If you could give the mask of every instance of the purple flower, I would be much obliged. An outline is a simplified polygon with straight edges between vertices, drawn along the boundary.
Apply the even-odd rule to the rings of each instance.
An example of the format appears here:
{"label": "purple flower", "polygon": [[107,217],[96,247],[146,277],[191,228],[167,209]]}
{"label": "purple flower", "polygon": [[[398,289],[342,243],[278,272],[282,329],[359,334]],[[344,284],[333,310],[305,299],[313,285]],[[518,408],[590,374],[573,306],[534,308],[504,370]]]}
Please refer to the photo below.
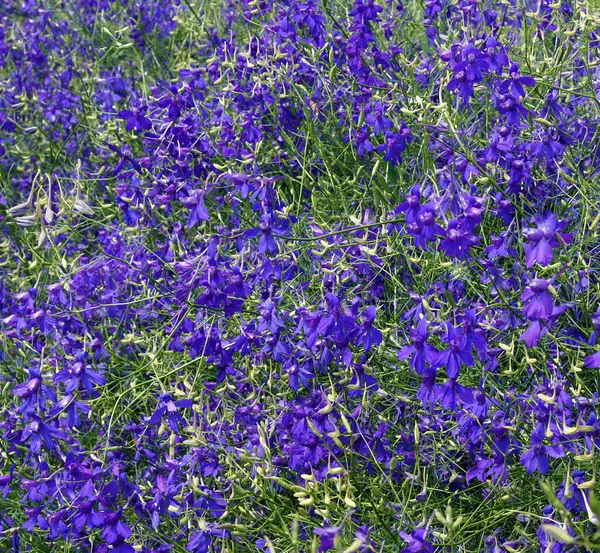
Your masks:
{"label": "purple flower", "polygon": [[546,94],[544,107],[540,113],[540,117],[547,118],[551,113],[555,118],[560,119],[564,111],[564,107],[560,105],[559,100],[559,92],[557,89],[553,89]]}
{"label": "purple flower", "polygon": [[454,76],[447,85],[447,89],[453,92],[457,90],[460,98],[464,104],[468,104],[471,97],[474,97],[474,92],[473,81],[468,79],[466,71],[463,70],[455,71]]}
{"label": "purple flower", "polygon": [[434,347],[427,343],[428,334],[427,329],[427,318],[422,316],[416,328],[410,329],[410,335],[412,344],[403,347],[398,353],[398,360],[404,360],[411,357],[410,367],[418,374],[422,376],[425,372],[426,362],[430,363],[437,358],[437,351]]}
{"label": "purple flower", "polygon": [[525,303],[524,312],[528,319],[533,320],[546,320],[551,316],[554,306],[553,300],[548,290],[551,283],[547,279],[531,279],[521,297],[522,301]]}
{"label": "purple flower", "polygon": [[393,128],[393,123],[389,118],[385,116],[385,109],[381,103],[382,102],[371,102],[365,109],[366,116],[365,117],[365,122],[372,127],[372,130],[375,135],[385,132]]}
{"label": "purple flower", "polygon": [[130,110],[123,110],[119,112],[118,117],[127,121],[126,128],[129,132],[133,130],[140,131],[149,130],[153,127],[151,121],[145,116],[148,109],[146,105],[141,104],[136,106],[135,106]]}
{"label": "purple flower", "polygon": [[533,87],[536,83],[534,78],[527,76],[521,76],[518,63],[514,62],[510,65],[509,78],[501,82],[499,89],[503,94],[511,93],[517,97],[524,98],[526,95],[523,86]]}
{"label": "purple flower", "polygon": [[404,202],[397,206],[394,213],[399,214],[405,212],[406,214],[406,223],[412,223],[418,221],[419,219],[421,208],[421,198],[420,185],[413,185]]}
{"label": "purple flower", "polygon": [[443,252],[449,257],[461,259],[466,259],[470,253],[471,247],[477,244],[480,241],[469,232],[463,232],[457,219],[453,219],[447,223],[446,238],[439,243],[438,249]]}
{"label": "purple flower", "polygon": [[208,211],[204,204],[204,200],[205,192],[202,190],[194,190],[189,193],[189,195],[181,200],[184,206],[190,209],[190,212],[188,222],[188,228],[193,228],[198,221],[206,221],[210,219],[210,216]]}
{"label": "purple flower", "polygon": [[464,49],[460,52],[460,60],[453,68],[455,73],[457,72],[464,71],[468,81],[473,82],[479,82],[483,80],[483,75],[489,68],[489,64],[488,57],[471,43],[468,43]]}
{"label": "purple flower", "polygon": [[318,549],[318,553],[322,553],[328,551],[337,547],[336,543],[338,542],[341,535],[341,527],[327,526],[323,528],[318,528],[314,529],[314,533],[320,537],[320,544]]}
{"label": "purple flower", "polygon": [[544,425],[538,424],[532,433],[530,441],[531,448],[522,453],[520,457],[521,462],[526,469],[528,474],[533,474],[536,470],[545,475],[550,469],[548,456],[555,458],[565,457],[565,452],[562,446],[558,445],[544,445],[543,441],[545,437]]}
{"label": "purple flower", "polygon": [[520,98],[509,94],[500,94],[496,96],[495,103],[496,107],[500,113],[506,116],[508,124],[517,127],[520,125],[521,119],[527,119],[529,112],[522,104]]}
{"label": "purple flower", "polygon": [[458,383],[455,379],[451,378],[446,382],[438,387],[436,394],[443,408],[453,411],[456,411],[457,405],[457,399],[459,398],[466,403],[472,403],[474,399],[473,395],[470,389]]}
{"label": "purple flower", "polygon": [[29,369],[29,381],[18,385],[13,388],[12,393],[24,400],[22,404],[19,408],[19,412],[23,413],[33,407],[38,406],[43,412],[46,408],[46,402],[48,399],[54,402],[56,401],[56,393],[51,387],[43,383],[42,375],[38,369]]}
{"label": "purple flower", "polygon": [[106,513],[104,517],[102,534],[102,538],[109,544],[114,544],[127,539],[132,535],[131,528],[121,520],[121,512],[117,511],[118,512]]}
{"label": "purple flower", "polygon": [[556,217],[552,214],[548,214],[543,218],[538,218],[537,228],[525,228],[522,233],[529,243],[523,245],[526,256],[526,267],[531,269],[536,262],[542,266],[547,266],[552,261],[553,255],[553,248],[559,245],[557,238],[558,235],[563,244],[568,244],[571,240],[571,235],[564,233],[557,235],[558,230],[566,225],[566,223],[559,223]]}
{"label": "purple flower", "polygon": [[96,395],[95,386],[104,386],[106,381],[100,372],[93,369],[86,365],[83,355],[79,355],[76,362],[70,367],[59,371],[54,377],[55,382],[65,382],[65,393],[70,394],[81,389],[85,389],[92,397]]}
{"label": "purple flower", "polygon": [[43,443],[48,450],[56,450],[56,445],[53,439],[61,439],[65,438],[65,433],[43,422],[34,412],[30,410],[25,414],[30,421],[25,427],[20,437],[20,442],[23,443],[30,439],[30,446],[29,448],[31,453],[37,453],[41,448]]}
{"label": "purple flower", "polygon": [[274,236],[282,236],[286,233],[283,228],[275,226],[275,219],[273,215],[265,214],[261,216],[259,227],[248,230],[244,234],[244,238],[250,238],[259,236],[259,252],[263,254],[269,253],[273,255],[277,253],[278,249]]}
{"label": "purple flower", "polygon": [[462,363],[468,366],[473,366],[475,362],[471,352],[472,348],[471,343],[463,332],[457,333],[455,328],[451,323],[447,323],[447,332],[443,340],[449,345],[448,349],[440,351],[434,357],[433,363],[436,368],[445,366],[447,375],[451,379],[457,378],[460,372],[460,367]]}
{"label": "purple flower", "polygon": [[73,394],[66,395],[51,408],[49,412],[50,418],[53,418],[67,409],[67,428],[81,427],[81,421],[80,412],[87,415],[91,410],[90,406],[85,402],[76,400]]}
{"label": "purple flower", "polygon": [[207,553],[212,542],[212,539],[208,531],[201,530],[192,535],[192,536],[186,547],[186,550],[195,553]]}
{"label": "purple flower", "polygon": [[377,151],[380,153],[384,153],[384,160],[388,162],[392,165],[396,165],[402,162],[402,154],[406,148],[406,144],[412,142],[412,137],[410,134],[410,130],[403,121],[401,124],[401,129],[396,133],[387,130],[385,137],[385,142],[377,147]]}
{"label": "purple flower", "polygon": [[561,157],[564,153],[567,146],[573,143],[573,139],[558,129],[554,128],[545,128],[540,133],[540,139],[531,143],[530,148],[531,154],[538,158],[545,158],[548,164],[553,165],[556,159]]}
{"label": "purple flower", "polygon": [[374,146],[370,140],[370,135],[365,126],[362,130],[356,131],[353,134],[355,143],[357,147],[357,153],[361,158],[366,153],[374,151]]}
{"label": "purple flower", "polygon": [[587,368],[600,368],[600,351],[593,354],[586,356],[584,360],[584,366]]}
{"label": "purple flower", "polygon": [[153,415],[148,418],[147,423],[151,425],[156,425],[161,421],[165,414],[167,415],[169,425],[172,431],[176,433],[179,432],[180,425],[187,426],[187,424],[177,409],[184,409],[191,408],[193,403],[191,399],[185,399],[173,401],[171,395],[166,393],[159,396],[159,404]]}
{"label": "purple flower", "polygon": [[509,62],[504,47],[498,44],[497,39],[493,37],[488,38],[486,42],[485,53],[487,54],[491,68],[496,72],[501,73],[503,68],[507,66]]}
{"label": "purple flower", "polygon": [[407,546],[399,552],[401,553],[433,553],[434,549],[430,542],[427,539],[427,530],[419,528],[412,531],[410,535],[401,530],[399,533],[402,539],[406,542]]}
{"label": "purple flower", "polygon": [[372,325],[375,320],[377,310],[375,306],[369,306],[363,311],[362,316],[363,319],[362,328],[358,329],[356,335],[356,345],[363,345],[365,351],[369,352],[373,345],[378,346],[382,343],[382,335],[380,331]]}

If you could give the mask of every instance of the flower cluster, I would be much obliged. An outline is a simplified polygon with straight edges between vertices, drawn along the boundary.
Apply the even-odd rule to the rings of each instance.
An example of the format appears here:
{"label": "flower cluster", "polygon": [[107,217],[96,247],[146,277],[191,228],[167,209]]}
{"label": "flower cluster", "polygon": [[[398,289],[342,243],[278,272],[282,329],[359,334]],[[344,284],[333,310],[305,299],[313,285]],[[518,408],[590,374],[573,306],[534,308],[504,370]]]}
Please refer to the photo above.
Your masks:
{"label": "flower cluster", "polygon": [[600,175],[600,19],[580,1],[362,0],[221,0],[214,2],[155,0],[24,1],[0,5],[0,546],[7,551],[77,551],[93,553],[211,553],[231,551],[362,552],[567,552],[599,549],[600,502],[594,493],[600,432],[598,385],[600,316],[598,179]]}

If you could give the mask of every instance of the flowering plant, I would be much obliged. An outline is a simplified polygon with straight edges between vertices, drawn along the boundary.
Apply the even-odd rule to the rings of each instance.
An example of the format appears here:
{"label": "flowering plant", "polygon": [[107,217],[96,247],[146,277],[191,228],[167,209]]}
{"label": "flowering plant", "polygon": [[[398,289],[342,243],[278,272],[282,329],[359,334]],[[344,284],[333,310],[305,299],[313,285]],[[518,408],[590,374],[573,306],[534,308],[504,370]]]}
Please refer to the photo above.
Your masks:
{"label": "flowering plant", "polygon": [[600,504],[595,493],[599,448],[600,284],[598,279],[600,172],[600,20],[587,3],[576,0],[425,0],[8,0],[0,5],[0,542],[3,551],[108,553],[325,552],[567,552],[600,550]]}

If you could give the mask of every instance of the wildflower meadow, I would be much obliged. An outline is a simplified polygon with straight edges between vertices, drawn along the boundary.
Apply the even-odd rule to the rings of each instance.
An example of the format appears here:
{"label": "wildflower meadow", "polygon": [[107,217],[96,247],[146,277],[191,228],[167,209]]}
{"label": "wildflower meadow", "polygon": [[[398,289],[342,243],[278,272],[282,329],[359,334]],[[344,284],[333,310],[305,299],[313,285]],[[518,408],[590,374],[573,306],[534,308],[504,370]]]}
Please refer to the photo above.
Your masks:
{"label": "wildflower meadow", "polygon": [[600,5],[596,0],[1,0],[0,5],[0,553],[572,553],[600,550]]}

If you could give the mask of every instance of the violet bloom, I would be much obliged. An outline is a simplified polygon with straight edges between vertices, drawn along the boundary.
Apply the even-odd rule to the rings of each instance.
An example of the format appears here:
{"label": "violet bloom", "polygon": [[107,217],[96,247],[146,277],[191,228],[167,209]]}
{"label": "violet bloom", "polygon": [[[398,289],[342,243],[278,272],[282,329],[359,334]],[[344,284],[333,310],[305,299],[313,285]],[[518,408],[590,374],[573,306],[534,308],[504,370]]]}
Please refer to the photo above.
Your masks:
{"label": "violet bloom", "polygon": [[531,280],[520,298],[525,303],[524,312],[528,319],[533,320],[546,320],[551,316],[554,306],[553,300],[548,290],[551,283],[545,279],[536,279]]}
{"label": "violet bloom", "polygon": [[136,549],[133,546],[126,542],[124,538],[119,537],[112,545],[108,553],[136,553]]}
{"label": "violet bloom", "polygon": [[427,540],[427,529],[419,528],[412,531],[410,535],[401,530],[399,533],[401,538],[406,542],[407,546],[399,552],[401,553],[433,553],[434,551],[433,546]]}
{"label": "violet bloom", "polygon": [[383,132],[385,132],[393,128],[392,120],[385,116],[385,109],[380,102],[371,102],[365,109],[366,116],[365,117],[365,121],[367,124],[372,126],[373,133],[377,135]]}
{"label": "violet bloom", "polygon": [[370,537],[370,528],[366,525],[358,527],[355,534],[356,540],[360,541],[361,543],[357,550],[360,553],[375,552],[376,550],[375,546],[376,546],[375,542]]}
{"label": "violet bloom", "polygon": [[444,236],[445,232],[443,228],[435,222],[436,218],[436,209],[432,203],[427,203],[422,206],[419,219],[422,226],[421,236],[424,237],[427,242],[434,242],[438,236]]}
{"label": "violet bloom", "polygon": [[45,309],[40,309],[32,314],[32,318],[37,324],[39,329],[45,334],[49,334],[52,330],[56,328],[57,322],[56,318],[48,313]]}
{"label": "violet bloom", "polygon": [[484,50],[488,57],[491,68],[496,72],[501,73],[503,67],[507,66],[509,62],[504,47],[498,44],[497,39],[493,37],[488,38],[486,42],[485,50]]}
{"label": "violet bloom", "polygon": [[529,112],[520,102],[520,98],[507,94],[501,94],[496,97],[495,104],[498,111],[507,117],[507,124],[515,126],[519,126],[521,119],[527,119]]}
{"label": "violet bloom", "polygon": [[[177,86],[171,85],[157,101],[157,105],[162,108],[168,108],[168,120],[173,120],[177,118],[181,115],[181,110],[180,101],[185,99],[179,94]],[[184,100],[182,104],[186,104]]]}
{"label": "violet bloom", "polygon": [[70,367],[59,371],[54,377],[55,382],[65,382],[65,393],[70,394],[81,389],[86,389],[91,396],[97,395],[93,386],[104,386],[106,381],[100,372],[86,366],[83,355],[77,355],[77,361]]}
{"label": "violet bloom", "polygon": [[176,513],[180,513],[181,505],[174,499],[181,489],[181,484],[175,485],[173,481],[175,478],[175,471],[173,471],[167,476],[159,474],[156,478],[156,486],[152,491],[153,498],[146,506],[147,510],[152,513],[151,517],[152,523],[155,529],[160,525],[160,516],[169,513],[172,517]]}
{"label": "violet bloom", "polygon": [[86,415],[92,410],[86,402],[76,400],[74,394],[69,394],[65,396],[52,407],[49,412],[49,416],[53,418],[67,409],[67,418],[66,422],[68,428],[72,428],[81,426],[81,421],[80,412]]}
{"label": "violet bloom", "polygon": [[556,159],[562,157],[567,146],[573,143],[573,139],[557,129],[553,128],[541,130],[539,140],[531,143],[530,150],[533,156],[540,158],[545,158],[547,163],[551,165],[554,164]]}
{"label": "violet bloom", "polygon": [[32,532],[35,530],[36,524],[39,529],[44,530],[48,529],[48,524],[42,513],[43,509],[42,507],[37,507],[33,508],[25,508],[25,511],[28,518],[20,527],[28,532]]}
{"label": "violet bloom", "polygon": [[524,311],[528,319],[532,321],[529,327],[520,335],[519,340],[525,343],[527,347],[532,347],[536,346],[541,338],[547,331],[547,327],[542,328],[540,321],[548,319],[552,314],[554,310],[554,304],[552,298],[547,290],[550,285],[549,281],[542,279],[532,279],[520,298],[526,303]]}
{"label": "violet bloom", "polygon": [[339,536],[341,535],[341,527],[327,526],[321,529],[318,528],[314,529],[314,533],[320,537],[320,544],[318,549],[318,553],[322,553],[336,548],[336,544],[339,540]]}
{"label": "violet bloom", "polygon": [[212,539],[208,531],[200,530],[192,535],[191,538],[186,547],[187,551],[195,553],[208,553],[210,547],[212,542]]}
{"label": "violet bloom", "polygon": [[369,133],[366,127],[361,130],[357,131],[353,134],[355,143],[357,147],[357,154],[362,157],[367,153],[374,151],[374,146],[369,138]]}
{"label": "violet bloom", "polygon": [[328,310],[319,323],[316,331],[323,336],[331,336],[337,341],[341,341],[355,326],[355,322],[353,317],[349,313],[340,303],[339,297],[329,292],[325,294],[325,300]]}
{"label": "violet bloom", "polygon": [[412,138],[410,134],[410,130],[402,120],[400,130],[396,133],[390,131],[386,132],[385,138],[385,142],[377,147],[377,151],[380,153],[384,153],[384,160],[394,166],[402,162],[402,154],[406,148],[406,144],[411,142]]}
{"label": "violet bloom", "polygon": [[136,159],[132,157],[131,147],[127,144],[123,146],[122,150],[111,144],[105,143],[107,147],[119,156],[119,161],[113,170],[113,176],[119,176],[126,163],[130,163],[137,172],[141,175],[142,174],[142,169],[140,165]]}
{"label": "violet bloom", "polygon": [[114,512],[110,513],[106,513],[104,517],[102,537],[107,543],[111,545],[129,538],[132,534],[131,528],[120,519],[122,513],[118,512]]}
{"label": "violet bloom", "polygon": [[268,253],[273,255],[277,253],[278,249],[274,236],[282,236],[284,233],[283,229],[274,226],[274,216],[267,214],[261,216],[259,227],[250,229],[244,233],[244,238],[250,238],[259,236],[259,251],[262,255]]}
{"label": "violet bloom", "polygon": [[451,379],[457,378],[460,373],[460,367],[462,363],[468,366],[473,366],[475,362],[471,352],[472,346],[465,333],[457,333],[455,328],[451,323],[447,323],[447,332],[443,340],[449,345],[448,349],[440,351],[436,354],[433,363],[437,368],[445,366],[447,376]]}
{"label": "violet bloom", "polygon": [[565,226],[566,223],[559,223],[555,215],[549,213],[542,219],[538,219],[537,228],[525,228],[522,232],[528,243],[523,245],[526,256],[526,267],[531,269],[536,262],[542,266],[547,266],[552,261],[553,255],[553,248],[559,246],[558,235],[562,242],[566,244],[570,243],[572,239],[570,234],[563,233],[557,234],[558,230]]}
{"label": "violet bloom", "polygon": [[421,385],[416,395],[417,398],[422,401],[423,407],[425,409],[433,410],[436,400],[436,395],[438,392],[439,386],[435,383],[436,375],[436,369],[431,367],[423,369]]}
{"label": "violet bloom", "polygon": [[584,364],[585,368],[600,368],[600,351],[593,354],[586,356],[584,360]]}
{"label": "violet bloom", "polygon": [[0,475],[0,492],[2,493],[2,497],[6,500],[10,491],[10,485],[14,478],[14,472],[15,468],[14,465],[11,465],[8,475]]}
{"label": "violet bloom", "polygon": [[543,442],[545,436],[544,427],[539,423],[532,433],[530,442],[531,448],[521,454],[520,458],[521,462],[526,469],[529,475],[537,471],[545,475],[550,469],[548,457],[560,458],[565,456],[565,452],[562,446],[558,445],[544,445]]}
{"label": "violet bloom", "polygon": [[454,76],[447,85],[447,89],[452,92],[458,90],[459,96],[464,104],[468,104],[470,98],[474,96],[474,89],[472,81],[468,80],[466,72],[462,70],[455,72]]}
{"label": "violet bloom", "polygon": [[398,360],[405,360],[412,356],[410,366],[417,374],[422,375],[425,373],[426,362],[431,363],[436,357],[437,351],[434,347],[427,343],[428,334],[427,329],[427,318],[422,316],[416,328],[410,329],[410,336],[412,344],[403,347],[398,353]]}
{"label": "violet bloom", "polygon": [[421,206],[420,201],[421,200],[420,185],[413,185],[410,191],[406,196],[405,201],[398,205],[394,212],[395,214],[406,213],[406,223],[412,223],[419,220]]}
{"label": "violet bloom", "polygon": [[255,126],[252,115],[247,114],[242,124],[242,132],[240,136],[241,140],[253,145],[259,142],[262,138],[262,133],[259,128]]}
{"label": "violet bloom", "polygon": [[483,75],[489,68],[489,64],[488,57],[471,43],[468,43],[461,53],[461,61],[453,67],[456,74],[457,71],[465,71],[467,78],[470,82],[479,82],[483,80]]}
{"label": "violet bloom", "polygon": [[553,89],[546,94],[545,100],[545,104],[543,108],[540,113],[540,117],[547,118],[551,113],[555,118],[560,119],[565,108],[558,102],[559,96],[559,92],[557,89]]}
{"label": "violet bloom", "polygon": [[375,320],[377,310],[375,306],[369,306],[363,311],[362,316],[363,320],[362,327],[358,329],[356,339],[356,345],[363,345],[365,352],[369,352],[373,345],[378,346],[382,343],[382,334],[378,329],[372,326]]}
{"label": "violet bloom", "polygon": [[29,380],[16,386],[12,389],[13,394],[24,400],[23,404],[19,407],[18,412],[23,413],[29,409],[38,406],[42,410],[46,410],[46,400],[49,399],[54,402],[56,401],[56,394],[52,388],[47,385],[43,384],[42,376],[40,371],[36,369],[29,369]]}
{"label": "violet bloom", "polygon": [[159,404],[153,415],[149,417],[147,421],[151,426],[159,423],[166,413],[170,427],[173,432],[178,433],[179,431],[179,425],[187,426],[187,424],[177,409],[182,409],[191,408],[193,403],[192,399],[185,399],[173,401],[171,395],[166,393],[159,396]]}
{"label": "violet bloom", "polygon": [[457,399],[460,398],[465,403],[472,403],[474,399],[472,392],[470,389],[458,383],[455,378],[451,378],[437,388],[436,395],[443,408],[453,411],[456,411],[457,403]]}
{"label": "violet bloom", "polygon": [[464,259],[469,255],[471,247],[480,241],[469,232],[462,232],[458,220],[453,219],[447,223],[446,238],[439,243],[438,249],[443,252],[449,257],[453,258]]}
{"label": "violet bloom", "polygon": [[[73,526],[80,532],[85,528],[93,529],[102,526],[104,519],[104,515],[95,509],[95,502],[99,499],[95,495],[82,492],[82,499],[76,501],[74,505],[77,510],[72,521]],[[86,489],[87,485],[83,487]]]}
{"label": "violet bloom", "polygon": [[512,151],[514,146],[514,138],[509,127],[502,127],[489,133],[488,141],[489,145],[484,151],[484,158],[486,162],[496,162],[508,152]]}
{"label": "violet bloom", "polygon": [[63,508],[53,513],[47,514],[48,530],[49,530],[48,537],[49,540],[54,540],[60,538],[66,540],[71,531],[65,522],[68,518],[70,516],[67,510]]}
{"label": "violet bloom", "polygon": [[210,216],[208,211],[204,204],[204,198],[205,192],[202,190],[194,190],[189,193],[189,196],[181,200],[184,206],[191,210],[190,211],[188,222],[188,228],[194,228],[195,224],[201,221],[206,221],[210,219]]}
{"label": "violet bloom", "polygon": [[129,132],[133,130],[140,131],[149,130],[153,127],[151,121],[145,116],[148,109],[146,105],[141,104],[133,107],[131,110],[123,110],[119,112],[118,117],[127,121],[126,128]]}
{"label": "violet bloom", "polygon": [[526,94],[523,86],[533,87],[536,83],[534,78],[527,76],[521,76],[518,63],[514,62],[510,65],[509,74],[509,78],[503,81],[502,82],[499,87],[500,92],[506,94],[511,93],[517,97],[524,98]]}
{"label": "violet bloom", "polygon": [[20,437],[21,444],[24,444],[27,440],[31,439],[29,449],[31,453],[37,453],[44,444],[48,450],[55,450],[56,446],[53,439],[61,439],[65,438],[65,433],[45,423],[31,410],[26,413],[27,418],[31,420],[25,427]]}

